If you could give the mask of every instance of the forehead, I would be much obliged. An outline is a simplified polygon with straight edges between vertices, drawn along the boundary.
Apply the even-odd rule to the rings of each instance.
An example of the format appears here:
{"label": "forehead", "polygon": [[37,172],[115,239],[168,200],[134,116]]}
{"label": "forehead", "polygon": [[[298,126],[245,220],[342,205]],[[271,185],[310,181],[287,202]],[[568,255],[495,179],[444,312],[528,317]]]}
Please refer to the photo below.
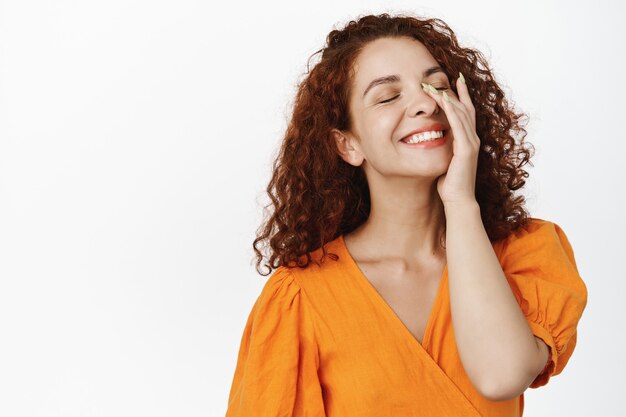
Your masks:
{"label": "forehead", "polygon": [[354,65],[354,84],[357,90],[361,90],[374,78],[391,74],[402,74],[402,71],[410,70],[413,73],[421,73],[423,69],[429,68],[438,63],[424,45],[418,40],[407,37],[397,37],[395,38],[381,38],[368,43],[363,49],[357,58]]}

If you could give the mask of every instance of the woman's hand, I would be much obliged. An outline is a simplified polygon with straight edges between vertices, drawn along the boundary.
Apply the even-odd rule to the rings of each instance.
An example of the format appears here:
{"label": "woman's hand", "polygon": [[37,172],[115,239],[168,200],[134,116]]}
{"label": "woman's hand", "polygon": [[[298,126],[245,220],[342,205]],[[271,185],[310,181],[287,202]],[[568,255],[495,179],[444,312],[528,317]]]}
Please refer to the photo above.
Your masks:
{"label": "woman's hand", "polygon": [[[460,204],[476,204],[475,189],[478,156],[480,147],[480,139],[476,133],[475,110],[469,95],[466,83],[459,77],[456,82],[459,99],[450,88],[448,95],[444,90],[443,96],[429,84],[424,84],[424,90],[430,94],[444,110],[452,130],[453,138],[453,158],[446,173],[438,178],[437,189],[444,206]],[[446,96],[450,101],[446,100]]]}

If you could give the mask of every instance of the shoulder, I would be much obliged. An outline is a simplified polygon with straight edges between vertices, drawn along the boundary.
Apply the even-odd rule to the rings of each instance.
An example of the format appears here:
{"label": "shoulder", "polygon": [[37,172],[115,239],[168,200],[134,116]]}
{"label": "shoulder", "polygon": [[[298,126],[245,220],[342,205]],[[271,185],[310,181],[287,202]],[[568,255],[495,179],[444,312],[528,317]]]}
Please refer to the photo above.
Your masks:
{"label": "shoulder", "polygon": [[505,240],[514,240],[525,237],[531,235],[542,235],[548,233],[548,234],[561,229],[555,222],[545,219],[532,217],[528,219],[527,224],[517,229],[510,234]]}
{"label": "shoulder", "polygon": [[285,266],[279,266],[269,277],[266,281],[259,297],[262,300],[266,300],[273,297],[279,293],[284,296],[289,295],[295,296],[299,292],[300,287],[294,278],[294,274],[292,273],[292,269]]}
{"label": "shoulder", "polygon": [[316,282],[315,277],[322,277],[329,268],[323,267],[321,268],[311,264],[305,268],[294,266],[286,266],[282,265],[275,269],[265,283],[259,296],[257,303],[262,304],[268,304],[268,303],[289,305],[307,298],[306,291],[310,286],[310,283]]}
{"label": "shoulder", "polygon": [[[269,277],[266,281],[251,310],[250,317],[250,326],[254,334],[256,334],[255,340],[265,340],[271,338],[271,333],[275,330],[277,326],[289,326],[289,322],[297,321],[300,314],[301,304],[301,289],[295,280],[289,268],[281,266],[276,269]],[[290,326],[295,326],[292,322]]]}
{"label": "shoulder", "polygon": [[301,260],[306,260],[307,256],[311,259],[305,267],[298,266],[294,263],[287,266],[282,266],[278,269],[287,269],[288,271],[279,273],[280,275],[287,274],[301,286],[306,286],[309,281],[317,281],[337,275],[350,264],[350,259],[345,250],[343,244],[343,236],[339,235],[333,239],[324,243],[324,245],[308,252],[307,254],[301,256]]}
{"label": "shoulder", "polygon": [[579,273],[577,263],[572,246],[563,229],[553,221],[536,218],[531,218],[527,225],[515,231],[503,240],[498,258],[506,276],[511,279],[521,279],[528,282],[542,283],[546,289],[548,285],[555,291],[561,291],[567,287],[580,294],[581,298],[586,298],[586,287]]}
{"label": "shoulder", "polygon": [[528,222],[523,226],[518,228],[496,244],[499,248],[499,253],[503,256],[509,256],[513,253],[518,252],[534,252],[540,249],[564,251],[568,256],[573,258],[573,251],[569,240],[562,227],[553,221],[539,218],[529,218]]}

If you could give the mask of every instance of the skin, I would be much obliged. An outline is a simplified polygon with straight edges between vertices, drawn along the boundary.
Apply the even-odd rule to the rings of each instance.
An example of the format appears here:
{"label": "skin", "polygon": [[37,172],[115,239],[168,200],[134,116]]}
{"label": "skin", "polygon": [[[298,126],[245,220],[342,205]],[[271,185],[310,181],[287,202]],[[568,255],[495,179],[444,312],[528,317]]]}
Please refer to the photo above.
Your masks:
{"label": "skin", "polygon": [[[447,263],[454,334],[463,367],[475,387],[486,397],[493,400],[506,400],[521,395],[544,367],[550,350],[542,340],[533,335],[504,275],[484,228],[475,196],[476,173],[480,139],[476,133],[475,112],[467,86],[460,80],[456,79],[457,97],[453,92],[447,75],[441,71],[422,79],[423,71],[438,64],[425,46],[414,38],[380,38],[367,44],[357,58],[349,105],[352,124],[351,131],[332,130],[339,155],[349,164],[363,167],[370,188],[371,212],[365,223],[344,238],[354,257],[363,260],[363,268],[406,324],[418,336],[422,333],[429,308],[416,315],[409,304],[423,302],[428,307],[435,295],[433,280],[440,280],[442,266]],[[433,148],[410,148],[400,143],[400,139],[413,130],[438,121],[450,130],[446,144]],[[400,82],[375,86],[363,97],[363,92],[373,79],[397,73]],[[444,100],[443,96],[423,89],[420,83],[429,83],[448,94],[451,102]],[[442,249],[438,243],[445,226],[446,249]]]}

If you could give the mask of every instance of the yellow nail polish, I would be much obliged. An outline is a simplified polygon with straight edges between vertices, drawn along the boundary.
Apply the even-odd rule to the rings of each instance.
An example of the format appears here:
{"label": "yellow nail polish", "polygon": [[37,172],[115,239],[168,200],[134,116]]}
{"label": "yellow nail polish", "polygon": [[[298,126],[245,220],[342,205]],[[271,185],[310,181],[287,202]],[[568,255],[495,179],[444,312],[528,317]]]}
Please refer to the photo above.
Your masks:
{"label": "yellow nail polish", "polygon": [[465,79],[462,73],[460,71],[459,74],[461,80],[465,85],[466,83]]}
{"label": "yellow nail polish", "polygon": [[433,92],[433,93],[438,95],[439,93],[439,91],[434,87],[430,84],[427,84],[427,85],[431,92]]}
{"label": "yellow nail polish", "polygon": [[426,90],[428,90],[428,88],[427,84],[422,82],[421,84],[423,89]]}
{"label": "yellow nail polish", "polygon": [[447,93],[444,90],[443,95],[444,99],[448,102],[452,102],[451,101]]}

